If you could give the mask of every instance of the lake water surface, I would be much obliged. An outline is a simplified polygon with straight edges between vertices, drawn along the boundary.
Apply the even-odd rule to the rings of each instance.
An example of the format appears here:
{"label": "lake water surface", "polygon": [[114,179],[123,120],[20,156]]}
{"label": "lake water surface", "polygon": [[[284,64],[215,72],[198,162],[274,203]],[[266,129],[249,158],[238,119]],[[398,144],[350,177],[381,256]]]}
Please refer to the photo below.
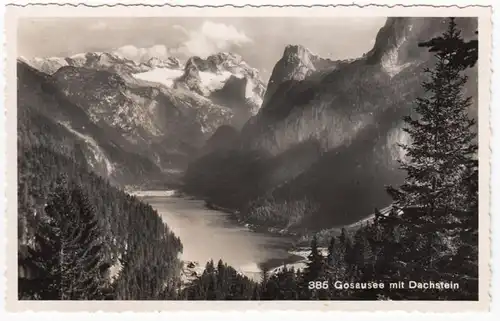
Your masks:
{"label": "lake water surface", "polygon": [[215,263],[220,259],[227,263],[251,278],[256,279],[260,278],[260,271],[263,264],[269,265],[273,267],[281,265],[285,262],[290,263],[296,261],[301,258],[289,253],[293,242],[291,238],[283,236],[251,231],[245,227],[239,225],[231,218],[231,214],[206,208],[204,201],[191,199],[187,197],[174,196],[172,192],[141,192],[133,193],[157,210],[163,220],[181,240],[184,249],[181,258],[186,261],[198,262],[201,266],[205,266],[206,262],[213,259]]}

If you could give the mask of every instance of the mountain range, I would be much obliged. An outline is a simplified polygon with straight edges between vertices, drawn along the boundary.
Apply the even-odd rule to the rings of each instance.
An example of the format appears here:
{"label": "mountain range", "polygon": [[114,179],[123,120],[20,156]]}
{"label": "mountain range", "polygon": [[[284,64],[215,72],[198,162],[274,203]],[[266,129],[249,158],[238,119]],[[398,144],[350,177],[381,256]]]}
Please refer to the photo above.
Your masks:
{"label": "mountain range", "polygon": [[[421,84],[426,78],[423,69],[433,65],[433,55],[417,44],[445,31],[446,21],[441,18],[389,18],[376,37],[374,47],[361,57],[348,60],[337,60],[320,57],[301,45],[286,46],[267,83],[261,80],[258,71],[247,64],[241,56],[223,51],[205,58],[193,57],[184,62],[172,57],[165,60],[155,58],[139,63],[113,53],[95,52],[66,57],[18,59],[18,123],[20,148],[42,145],[70,157],[83,159],[97,173],[108,178],[117,185],[147,188],[174,186],[218,206],[232,209],[241,220],[251,223],[288,229],[301,228],[317,229],[352,224],[372,212],[374,207],[385,208],[390,202],[383,186],[402,182],[403,175],[398,169],[397,160],[404,156],[396,144],[407,140],[402,128],[402,117],[409,114],[416,98],[424,94]],[[467,95],[474,97],[470,115],[477,118],[477,69],[470,69]],[[477,26],[475,19],[461,18],[456,20],[466,39],[474,36]]]}
{"label": "mountain range", "polygon": [[[55,143],[66,154],[79,154],[98,173],[121,185],[143,185],[175,183],[189,160],[196,155],[197,151],[218,127],[226,124],[241,127],[248,118],[256,113],[260,105],[265,87],[257,71],[246,64],[239,55],[220,53],[204,58],[192,57],[183,66],[178,59],[172,57],[165,60],[152,58],[145,63],[138,63],[111,53],[92,52],[64,58],[56,57],[27,59],[20,57],[17,65],[18,83],[19,129],[32,139],[20,139],[20,143],[32,145]],[[27,133],[34,130],[32,123],[39,127],[42,137]],[[44,130],[48,126],[52,130]]]}
{"label": "mountain range", "polygon": [[[273,71],[259,112],[249,120],[227,147],[228,137],[220,137],[226,141],[221,143],[210,141],[211,146],[224,145],[222,149],[211,152],[191,164],[186,174],[187,192],[205,196],[214,204],[237,209],[241,219],[248,222],[287,229],[306,228],[315,230],[327,227],[349,225],[363,218],[375,208],[384,208],[392,202],[385,190],[386,185],[401,184],[405,174],[398,169],[398,160],[405,157],[397,143],[409,142],[402,128],[404,116],[411,114],[415,99],[426,94],[421,85],[427,78],[424,69],[433,65],[433,54],[417,45],[445,32],[447,21],[442,18],[388,18],[385,25],[379,31],[373,48],[361,57],[346,61],[322,59],[300,45],[288,45]],[[468,71],[467,96],[474,98],[469,114],[477,120],[477,68]],[[465,40],[473,37],[477,27],[475,19],[461,18],[456,20]]]}

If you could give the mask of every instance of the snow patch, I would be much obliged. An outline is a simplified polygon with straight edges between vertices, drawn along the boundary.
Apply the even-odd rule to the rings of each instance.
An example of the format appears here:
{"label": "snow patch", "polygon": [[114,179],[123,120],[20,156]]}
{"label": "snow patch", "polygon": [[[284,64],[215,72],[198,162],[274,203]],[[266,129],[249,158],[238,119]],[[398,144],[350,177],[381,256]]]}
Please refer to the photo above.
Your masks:
{"label": "snow patch", "polygon": [[69,57],[72,59],[86,58],[84,57],[86,57],[86,53],[78,53],[76,54],[75,54]]}
{"label": "snow patch", "polygon": [[168,88],[172,88],[174,83],[175,79],[183,75],[184,71],[179,69],[160,68],[156,68],[149,71],[141,73],[133,74],[133,77],[140,80],[148,81],[162,84],[168,87]]}
{"label": "snow patch", "polygon": [[251,79],[247,79],[247,81],[245,91],[245,98],[251,102],[255,107],[253,107],[251,111],[253,115],[257,114],[261,106],[263,101],[261,97],[254,91],[256,87],[254,83]]}
{"label": "snow patch", "polygon": [[226,82],[232,74],[233,73],[227,72],[229,71],[224,71],[220,73],[214,73],[205,71],[201,71],[199,72],[201,83],[201,85],[211,92],[222,88]]}
{"label": "snow patch", "polygon": [[[184,71],[180,69],[160,68],[156,68],[149,71],[141,73],[133,74],[136,79],[153,82],[159,83],[164,85],[168,87],[168,88],[172,88],[175,80],[183,75]],[[234,75],[228,71],[224,71],[219,73],[215,73],[206,71],[200,71],[199,74],[201,82],[201,86],[211,92],[222,88],[231,75]],[[236,77],[241,78],[241,75],[235,75]]]}

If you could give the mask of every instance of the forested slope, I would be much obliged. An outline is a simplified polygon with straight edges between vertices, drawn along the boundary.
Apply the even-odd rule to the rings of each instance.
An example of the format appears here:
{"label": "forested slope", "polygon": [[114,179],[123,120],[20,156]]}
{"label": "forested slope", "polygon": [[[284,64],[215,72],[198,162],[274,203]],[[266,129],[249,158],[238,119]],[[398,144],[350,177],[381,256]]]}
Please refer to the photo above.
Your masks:
{"label": "forested slope", "polygon": [[[18,110],[18,223],[20,274],[20,288],[19,297],[23,299],[36,298],[44,300],[43,287],[30,281],[37,280],[48,271],[33,268],[33,250],[40,246],[36,241],[47,227],[45,223],[47,205],[51,204],[57,208],[62,205],[56,191],[79,192],[88,200],[92,215],[96,217],[100,238],[104,248],[98,253],[109,266],[107,273],[113,290],[112,297],[119,299],[158,299],[172,294],[165,294],[167,284],[174,289],[178,281],[180,265],[178,254],[182,249],[181,241],[166,226],[153,208],[113,186],[106,179],[95,174],[82,156],[84,147],[80,146],[78,139],[63,126],[55,123],[43,115],[27,108]],[[78,224],[76,214],[60,224]],[[82,210],[74,199],[67,200],[78,213]],[[68,211],[60,208],[59,213]]]}

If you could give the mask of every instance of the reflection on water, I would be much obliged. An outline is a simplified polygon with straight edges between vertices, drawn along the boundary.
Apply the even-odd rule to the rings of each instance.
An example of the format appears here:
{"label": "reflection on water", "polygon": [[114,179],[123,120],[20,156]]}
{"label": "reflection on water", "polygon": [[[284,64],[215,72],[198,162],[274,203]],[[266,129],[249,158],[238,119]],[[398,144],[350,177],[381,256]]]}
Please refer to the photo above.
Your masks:
{"label": "reflection on water", "polygon": [[288,250],[292,244],[291,238],[250,231],[244,227],[236,225],[230,218],[230,214],[206,208],[204,201],[190,199],[183,197],[172,196],[167,194],[153,195],[144,192],[140,197],[155,208],[174,233],[181,239],[184,249],[182,255],[182,260],[198,262],[203,267],[207,261],[213,259],[215,263],[220,259],[252,278],[258,279],[261,265],[272,261],[274,266],[281,265],[286,261],[290,261],[290,254]]}

